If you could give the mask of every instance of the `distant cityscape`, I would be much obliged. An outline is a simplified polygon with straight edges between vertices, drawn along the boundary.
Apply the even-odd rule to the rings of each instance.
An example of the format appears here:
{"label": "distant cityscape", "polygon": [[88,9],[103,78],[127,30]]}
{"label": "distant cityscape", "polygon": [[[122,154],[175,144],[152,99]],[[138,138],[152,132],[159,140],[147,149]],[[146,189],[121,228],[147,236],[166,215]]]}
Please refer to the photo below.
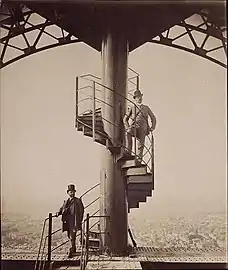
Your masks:
{"label": "distant cityscape", "polygon": [[153,219],[153,221],[141,220],[134,218],[130,222],[135,233],[135,237],[139,246],[150,246],[160,248],[181,248],[186,249],[193,248],[208,249],[221,248],[225,250],[227,247],[227,233],[226,215],[221,213],[217,213],[215,214],[201,214],[191,215],[187,217],[170,217]]}
{"label": "distant cityscape", "polygon": [[[193,248],[220,249],[225,250],[227,247],[227,240],[226,229],[227,231],[226,217],[225,213],[217,213],[215,214],[201,214],[193,215],[190,217],[171,217],[157,218],[152,221],[140,218],[130,217],[129,220],[130,227],[138,246],[148,246],[158,248]],[[26,252],[37,253],[39,245],[43,221],[41,220],[33,219],[31,216],[19,214],[1,214],[1,231],[2,235],[1,248],[1,252]],[[53,246],[57,246],[67,240],[66,234],[64,234],[60,231],[53,236]],[[61,219],[59,218],[54,220],[53,229],[54,230],[61,228]]]}

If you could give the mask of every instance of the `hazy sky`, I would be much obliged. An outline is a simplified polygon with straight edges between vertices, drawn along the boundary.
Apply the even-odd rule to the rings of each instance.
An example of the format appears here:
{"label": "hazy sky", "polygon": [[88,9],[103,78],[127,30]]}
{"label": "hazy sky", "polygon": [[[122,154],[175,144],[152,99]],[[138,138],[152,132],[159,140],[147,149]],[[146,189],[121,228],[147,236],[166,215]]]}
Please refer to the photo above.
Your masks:
{"label": "hazy sky", "polygon": [[[101,75],[101,59],[100,54],[85,44],[73,44],[36,54],[13,64],[1,70],[1,117],[2,191],[4,211],[28,213],[34,213],[44,215],[51,211],[56,211],[66,196],[66,189],[68,184],[72,183],[76,184],[79,195],[92,185],[99,182],[100,164],[99,152],[100,146],[76,131],[74,127],[75,105],[75,76],[87,73]],[[225,211],[226,203],[226,81],[226,70],[212,62],[182,51],[153,44],[146,44],[131,53],[129,59],[129,66],[140,73],[141,88],[144,94],[144,102],[150,106],[157,118],[157,127],[154,133],[155,141],[155,190],[152,198],[148,199],[146,203],[140,205],[140,209],[133,211],[131,215],[136,215],[140,212],[150,216],[159,213],[165,214],[169,212],[178,213],[185,211]]]}

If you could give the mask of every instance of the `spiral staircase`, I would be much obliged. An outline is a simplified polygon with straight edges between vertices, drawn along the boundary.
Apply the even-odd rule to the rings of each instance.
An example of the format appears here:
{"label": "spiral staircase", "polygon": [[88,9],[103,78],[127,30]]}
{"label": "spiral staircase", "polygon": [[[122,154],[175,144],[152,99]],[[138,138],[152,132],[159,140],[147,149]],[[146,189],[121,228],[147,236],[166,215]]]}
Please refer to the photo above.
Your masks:
{"label": "spiral staircase", "polygon": [[[135,241],[133,233],[128,227],[129,237],[132,243],[127,257],[118,257],[106,256],[103,249],[102,236],[105,232],[101,231],[100,220],[107,217],[101,216],[98,203],[95,211],[90,208],[100,201],[100,196],[91,201],[91,192],[101,185],[97,184],[80,196],[85,206],[85,212],[82,224],[82,230],[78,233],[77,238],[80,242],[76,253],[72,259],[69,259],[67,255],[69,239],[61,241],[57,246],[53,241],[53,238],[56,234],[61,233],[61,228],[55,230],[53,226],[55,222],[55,216],[50,213],[48,218],[45,218],[40,243],[34,270],[57,270],[69,269],[73,270],[106,269],[190,269],[224,269],[225,253],[224,249],[218,248],[215,250],[175,248],[161,248],[138,246]],[[143,159],[141,164],[136,163],[136,139],[134,139],[132,155],[127,157],[123,155],[124,145],[114,143],[105,131],[105,124],[107,121],[102,113],[102,105],[103,101],[98,95],[103,91],[113,91],[100,83],[100,79],[90,75],[84,75],[76,79],[76,117],[75,128],[85,136],[90,137],[96,142],[105,147],[117,157],[115,161],[119,163],[126,182],[126,191],[128,206],[128,212],[134,208],[139,208],[139,203],[146,202],[147,197],[151,197],[154,187],[154,143],[152,134],[148,135],[145,142]],[[133,88],[129,87],[128,101],[132,104],[131,97],[131,92],[139,88],[138,83],[139,79],[137,74],[136,83],[132,82],[130,77],[129,84],[133,84]],[[85,196],[90,193],[90,200],[85,204]],[[211,256],[211,251],[216,252],[217,256]],[[202,267],[202,262],[207,262],[205,268]],[[45,230],[48,224],[48,232],[45,236]],[[104,268],[108,263],[110,268]],[[105,266],[99,269],[98,266]]]}
{"label": "spiral staircase", "polygon": [[[147,197],[151,197],[154,186],[154,152],[153,135],[151,134],[146,137],[147,142],[144,146],[145,151],[142,162],[143,163],[139,164],[136,161],[137,156],[136,151],[136,138],[134,138],[134,149],[131,156],[124,156],[123,154],[125,146],[118,141],[119,147],[113,146],[112,142],[105,130],[105,123],[107,121],[102,114],[102,106],[105,105],[103,99],[99,97],[99,92],[104,91],[114,91],[101,84],[99,78],[89,74],[77,77],[76,98],[76,117],[75,126],[78,131],[82,132],[84,136],[91,137],[96,142],[102,145],[118,156],[116,162],[120,163],[121,169],[125,177],[126,183],[126,190],[128,205],[128,212],[134,208],[139,208],[139,202],[146,202]],[[128,93],[127,102],[131,105],[137,106],[132,100],[132,92],[137,89],[139,89],[139,75],[131,69],[129,69],[130,72],[134,72],[134,76],[129,76],[128,83],[129,92]],[[121,131],[123,135],[126,132],[123,127]],[[83,106],[86,101],[87,105]],[[108,123],[112,125],[114,123]],[[88,94],[88,89],[90,90]]]}
{"label": "spiral staircase", "polygon": [[[75,126],[78,132],[82,132],[84,136],[91,137],[96,142],[104,146],[115,155],[116,161],[120,164],[122,172],[126,181],[126,190],[128,206],[128,212],[134,208],[138,208],[140,202],[146,202],[147,197],[152,195],[152,191],[154,187],[153,146],[153,136],[147,136],[145,142],[145,149],[142,163],[138,164],[136,161],[137,156],[136,151],[136,138],[134,138],[132,155],[126,157],[123,155],[124,149],[124,145],[120,143],[113,145],[113,142],[105,131],[104,123],[107,121],[102,114],[101,108],[103,101],[99,96],[102,90],[109,91],[113,91],[100,83],[100,78],[88,74],[76,78],[76,117]],[[41,235],[40,245],[34,270],[55,269],[72,269],[86,269],[89,255],[98,255],[102,250],[102,233],[99,226],[101,216],[99,216],[99,205],[96,205],[96,211],[94,212],[89,208],[99,201],[99,196],[88,203],[85,207],[86,211],[84,215],[82,230],[76,237],[80,239],[80,245],[73,260],[67,259],[66,245],[69,243],[69,238],[56,246],[53,246],[52,240],[55,235],[61,232],[61,228],[54,230],[53,225],[56,216],[50,213],[48,218],[44,219],[43,229]],[[139,75],[130,68],[128,72],[133,72],[134,76],[129,76],[128,97],[128,102],[134,104],[131,98],[132,92],[139,88]],[[100,185],[96,184],[80,196],[82,200],[92,191]],[[132,246],[137,247],[133,235],[129,227],[128,232],[132,242]],[[45,236],[45,231],[48,223],[48,232]],[[126,130],[121,130],[122,134]],[[60,253],[65,254],[61,257]]]}

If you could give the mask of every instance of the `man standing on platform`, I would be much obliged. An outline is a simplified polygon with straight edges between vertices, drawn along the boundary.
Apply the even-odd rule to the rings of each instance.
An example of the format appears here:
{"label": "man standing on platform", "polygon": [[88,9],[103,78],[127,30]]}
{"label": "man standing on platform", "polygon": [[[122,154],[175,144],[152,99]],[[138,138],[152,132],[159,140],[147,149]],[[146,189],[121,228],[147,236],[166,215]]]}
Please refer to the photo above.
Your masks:
{"label": "man standing on platform", "polygon": [[56,216],[62,215],[62,219],[63,231],[67,231],[68,237],[69,238],[71,239],[71,243],[72,247],[70,248],[69,257],[70,259],[76,252],[76,235],[77,231],[82,229],[82,223],[84,212],[84,207],[82,202],[80,198],[75,197],[76,190],[75,189],[75,185],[70,184],[72,185],[68,185],[67,194],[68,192],[69,198],[65,201],[64,201],[63,205],[60,209],[56,214]]}
{"label": "man standing on platform", "polygon": [[[156,119],[150,108],[142,103],[142,98],[143,94],[138,90],[137,89],[134,93],[133,97],[135,100],[135,105],[132,105],[123,120],[125,128],[125,138],[126,148],[125,155],[131,155],[132,147],[132,137],[136,135],[137,140],[138,142],[136,156],[137,154],[137,163],[139,164],[142,162],[144,145],[145,143],[145,137],[151,132],[153,132],[156,126]],[[150,117],[152,124],[151,128],[150,126],[149,128],[148,119],[148,115]],[[131,117],[131,123],[129,124],[128,122]]]}

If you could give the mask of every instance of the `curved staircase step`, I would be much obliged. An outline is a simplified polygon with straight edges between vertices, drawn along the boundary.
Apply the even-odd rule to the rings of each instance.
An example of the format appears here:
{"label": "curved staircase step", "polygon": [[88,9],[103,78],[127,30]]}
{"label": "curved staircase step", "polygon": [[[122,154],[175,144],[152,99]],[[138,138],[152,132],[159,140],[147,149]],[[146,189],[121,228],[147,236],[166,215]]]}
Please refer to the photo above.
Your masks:
{"label": "curved staircase step", "polygon": [[154,187],[150,184],[151,185],[145,184],[130,184],[129,186],[128,184],[127,190],[128,188],[128,193],[133,191],[138,192],[143,192],[145,196],[152,196],[152,189],[153,191],[152,187]]}
{"label": "curved staircase step", "polygon": [[122,154],[118,157],[118,161],[122,163],[123,162],[124,163],[126,161],[133,161],[134,160],[135,162],[135,156],[133,155],[128,155]]}
{"label": "curved staircase step", "polygon": [[121,162],[121,166],[123,169],[128,168],[139,166],[141,165],[137,165],[136,160],[135,162],[135,158],[134,156],[131,157],[134,157],[134,158],[129,160],[130,159],[122,159]]}
{"label": "curved staircase step", "polygon": [[[101,114],[101,108],[97,108],[96,110],[95,108],[95,114],[97,115]],[[92,115],[93,111],[91,110],[85,112],[81,115]]]}
{"label": "curved staircase step", "polygon": [[142,202],[146,202],[146,200],[147,196],[128,196],[128,201],[133,201]]}
{"label": "curved staircase step", "polygon": [[[92,127],[93,121],[92,119],[77,118],[79,119],[77,120],[79,124],[91,125]],[[95,125],[101,126],[105,126],[103,124],[102,118],[100,119],[95,119]]]}
{"label": "curved staircase step", "polygon": [[[103,137],[103,138],[107,139],[108,137],[108,136],[103,129],[95,129],[95,134],[96,134]],[[92,134],[90,135],[93,136],[92,127],[83,126],[82,130],[85,136],[85,132],[88,136],[88,134]]]}
{"label": "curved staircase step", "polygon": [[153,184],[154,183],[150,183],[146,182],[148,183],[132,183],[128,184],[128,190],[147,190],[148,192],[153,190],[154,189]]}
{"label": "curved staircase step", "polygon": [[[92,133],[92,123],[91,125],[79,123],[77,127],[77,131],[87,131],[85,132],[89,131],[87,132],[91,131]],[[99,131],[104,133],[104,129],[103,126],[100,126],[96,125],[95,128],[96,131]]]}
{"label": "curved staircase step", "polygon": [[[89,237],[88,242],[89,248],[99,248],[100,244],[100,240],[97,238]],[[86,241],[86,240],[84,237],[84,245]]]}
{"label": "curved staircase step", "polygon": [[95,231],[89,231],[89,236],[92,238],[96,239],[100,239],[100,233]]}
{"label": "curved staircase step", "polygon": [[[95,140],[93,140],[103,145],[106,145],[106,141],[107,139],[102,135],[95,133]],[[93,137],[93,136],[92,132],[87,132],[89,131],[83,133],[85,137],[86,136],[89,137]]]}
{"label": "curved staircase step", "polygon": [[[92,116],[82,116],[77,118],[79,122],[92,123],[93,119]],[[100,123],[104,124],[103,123],[102,117],[98,117],[96,115],[95,119],[95,122]]]}
{"label": "curved staircase step", "polygon": [[147,173],[143,175],[132,175],[127,177],[127,182],[130,183],[152,183],[153,181],[153,175],[151,173]]}
{"label": "curved staircase step", "polygon": [[100,240],[96,238],[89,238],[89,242],[88,245],[89,243],[89,248],[94,249],[98,249],[100,246]]}
{"label": "curved staircase step", "polygon": [[124,171],[126,176],[134,176],[143,175],[147,175],[147,166],[145,165],[139,165],[136,167],[126,168]]}
{"label": "curved staircase step", "polygon": [[152,192],[153,191],[143,190],[128,190],[127,193],[127,197],[141,198],[143,199],[144,197],[151,196]]}
{"label": "curved staircase step", "polygon": [[128,201],[128,208],[130,209],[135,208],[139,208],[139,202],[132,200],[134,201]]}

